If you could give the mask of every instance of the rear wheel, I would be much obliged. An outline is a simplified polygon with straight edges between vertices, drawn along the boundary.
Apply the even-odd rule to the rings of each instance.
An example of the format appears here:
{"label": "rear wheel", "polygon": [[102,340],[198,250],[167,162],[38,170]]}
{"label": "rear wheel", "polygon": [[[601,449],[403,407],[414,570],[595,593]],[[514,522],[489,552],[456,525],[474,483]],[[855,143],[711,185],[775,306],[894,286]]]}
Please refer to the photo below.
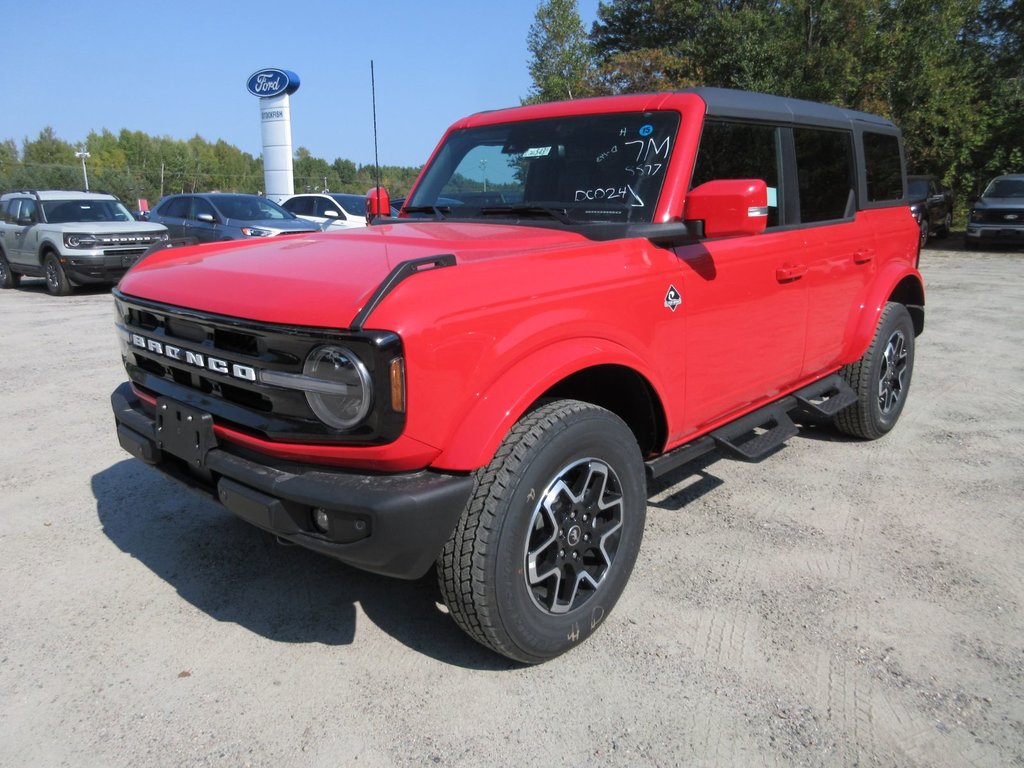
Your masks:
{"label": "rear wheel", "polygon": [[55,253],[51,252],[46,255],[44,262],[45,276],[47,289],[52,295],[59,296],[67,296],[71,291],[71,285],[61,264]]}
{"label": "rear wheel", "polygon": [[626,584],[639,551],[646,511],[646,484],[641,454],[631,430],[616,415],[590,404],[567,400],[551,402],[521,419],[509,433],[490,464],[478,472],[476,491],[438,561],[440,590],[455,622],[475,640],[503,655],[522,662],[537,663],[555,657],[587,638],[610,612]]}
{"label": "rear wheel", "polygon": [[22,275],[12,272],[10,265],[3,253],[0,253],[0,288],[7,289],[16,287],[20,284],[21,276]]}
{"label": "rear wheel", "polygon": [[889,302],[882,313],[873,339],[862,359],[842,369],[841,374],[857,395],[857,402],[835,416],[835,425],[841,432],[867,439],[877,439],[891,430],[898,420],[907,399],[912,375],[914,359],[914,327],[905,305]]}
{"label": "rear wheel", "polygon": [[947,212],[943,220],[943,223],[938,233],[940,237],[946,237],[949,235],[952,228],[952,212]]}

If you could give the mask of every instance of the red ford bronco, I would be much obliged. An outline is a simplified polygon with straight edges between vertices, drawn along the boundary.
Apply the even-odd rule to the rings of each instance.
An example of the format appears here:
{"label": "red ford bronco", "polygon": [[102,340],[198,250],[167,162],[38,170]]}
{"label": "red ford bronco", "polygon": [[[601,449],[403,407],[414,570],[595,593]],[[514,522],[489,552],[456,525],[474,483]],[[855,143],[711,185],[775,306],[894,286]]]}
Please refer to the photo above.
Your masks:
{"label": "red ford bronco", "polygon": [[[111,395],[120,443],[129,453],[218,500],[232,512],[281,538],[378,574],[417,579],[435,565],[449,613],[470,636],[501,654],[530,664],[552,658],[584,640],[606,619],[630,576],[644,529],[648,482],[712,450],[754,461],[782,445],[810,415],[858,438],[879,438],[894,426],[906,402],[925,307],[916,226],[908,205],[900,131],[881,117],[798,100],[701,87],[690,91],[553,103],[477,114],[452,125],[426,165],[397,218],[380,217],[367,229],[161,250],[134,266],[115,291],[117,324],[129,380]],[[370,195],[370,208],[387,212],[386,194]]]}

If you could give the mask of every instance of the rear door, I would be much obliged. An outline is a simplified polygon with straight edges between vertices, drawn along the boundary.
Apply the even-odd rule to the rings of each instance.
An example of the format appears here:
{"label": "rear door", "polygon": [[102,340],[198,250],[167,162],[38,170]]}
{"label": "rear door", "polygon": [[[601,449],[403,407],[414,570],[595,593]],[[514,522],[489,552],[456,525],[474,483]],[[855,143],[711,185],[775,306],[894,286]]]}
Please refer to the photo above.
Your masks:
{"label": "rear door", "polygon": [[186,229],[186,222],[190,204],[189,196],[176,196],[159,205],[155,212],[157,216],[157,221],[167,227],[170,238],[182,238],[187,236]]}

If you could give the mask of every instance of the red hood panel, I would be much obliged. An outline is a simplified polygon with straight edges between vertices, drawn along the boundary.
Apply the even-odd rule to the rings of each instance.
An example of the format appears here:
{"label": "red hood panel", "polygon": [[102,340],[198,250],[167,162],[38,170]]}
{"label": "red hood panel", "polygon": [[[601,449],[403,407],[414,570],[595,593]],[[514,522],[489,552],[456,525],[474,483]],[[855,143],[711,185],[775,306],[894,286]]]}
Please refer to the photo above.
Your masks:
{"label": "red hood panel", "polygon": [[344,232],[276,237],[258,241],[244,241],[165,250],[149,256],[126,274],[119,287],[126,295],[226,316],[283,324],[337,328],[346,327],[391,270],[402,261],[454,253],[459,263],[586,242],[585,238],[574,233],[536,227],[448,222],[415,222],[348,230]]}

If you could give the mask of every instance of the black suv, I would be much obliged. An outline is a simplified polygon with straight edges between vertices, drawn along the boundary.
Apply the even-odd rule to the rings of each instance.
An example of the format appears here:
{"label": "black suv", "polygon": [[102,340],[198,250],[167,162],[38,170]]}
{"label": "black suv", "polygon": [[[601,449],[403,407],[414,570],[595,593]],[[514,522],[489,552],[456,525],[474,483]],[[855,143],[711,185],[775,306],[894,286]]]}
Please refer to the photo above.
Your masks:
{"label": "black suv", "polygon": [[908,182],[908,197],[911,202],[911,209],[920,226],[920,246],[924,247],[930,235],[946,237],[952,228],[953,204],[952,190],[943,186],[934,176],[923,175],[907,176]]}

